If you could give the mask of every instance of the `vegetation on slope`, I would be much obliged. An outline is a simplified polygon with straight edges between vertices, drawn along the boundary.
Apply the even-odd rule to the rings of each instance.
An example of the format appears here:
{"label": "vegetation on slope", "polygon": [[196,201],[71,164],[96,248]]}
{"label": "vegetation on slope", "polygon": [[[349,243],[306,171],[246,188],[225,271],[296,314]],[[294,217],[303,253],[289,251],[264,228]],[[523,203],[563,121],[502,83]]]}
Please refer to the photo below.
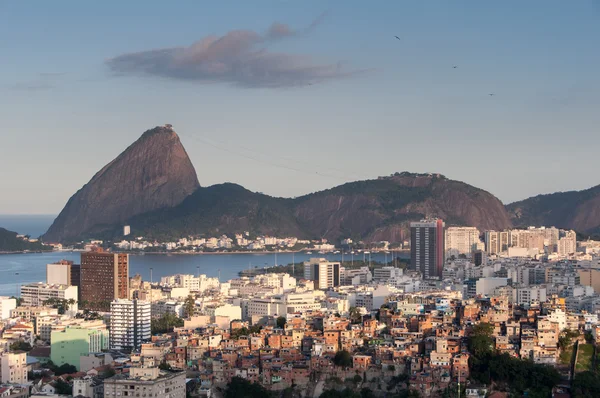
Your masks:
{"label": "vegetation on slope", "polygon": [[18,233],[1,228],[0,229],[0,252],[7,252],[30,251],[40,251],[51,250],[49,247],[45,246],[40,242],[30,242],[21,238],[17,237]]}

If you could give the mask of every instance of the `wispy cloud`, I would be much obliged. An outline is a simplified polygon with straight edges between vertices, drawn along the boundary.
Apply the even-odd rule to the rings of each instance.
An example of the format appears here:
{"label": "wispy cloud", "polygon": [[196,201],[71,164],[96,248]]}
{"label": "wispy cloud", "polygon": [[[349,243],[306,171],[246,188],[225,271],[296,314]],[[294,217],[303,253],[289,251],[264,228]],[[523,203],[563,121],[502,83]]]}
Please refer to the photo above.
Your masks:
{"label": "wispy cloud", "polygon": [[13,90],[22,91],[43,91],[52,89],[56,87],[59,78],[66,74],[66,72],[42,72],[37,75],[34,79],[26,81],[17,82],[13,84],[10,84],[6,87]]}
{"label": "wispy cloud", "polygon": [[283,52],[272,52],[268,47],[272,42],[310,33],[323,19],[327,14],[323,14],[306,28],[301,30],[294,30],[286,24],[275,22],[263,33],[246,30],[233,30],[222,36],[208,36],[187,47],[174,47],[123,54],[106,61],[112,72],[120,74],[155,76],[181,80],[208,82],[222,82],[250,88],[271,88],[303,86],[354,75],[362,71],[345,69],[340,62],[330,63],[318,63],[311,56],[290,54]]}

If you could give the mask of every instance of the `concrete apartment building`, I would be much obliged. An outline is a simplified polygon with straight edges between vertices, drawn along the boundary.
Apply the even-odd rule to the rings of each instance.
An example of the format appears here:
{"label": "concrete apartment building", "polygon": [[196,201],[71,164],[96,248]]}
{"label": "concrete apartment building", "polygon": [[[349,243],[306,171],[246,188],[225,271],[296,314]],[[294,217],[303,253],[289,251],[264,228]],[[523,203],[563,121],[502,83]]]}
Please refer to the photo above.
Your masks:
{"label": "concrete apartment building", "polygon": [[0,355],[0,382],[8,384],[24,384],[28,382],[27,367],[27,360],[26,362],[27,354],[24,352],[5,352]]}
{"label": "concrete apartment building", "polygon": [[311,258],[310,260],[304,263],[304,278],[308,280],[314,281],[314,289],[327,289],[340,286],[340,262],[330,262],[323,258]]}
{"label": "concrete apartment building", "polygon": [[435,220],[423,220],[420,222],[413,222],[410,224],[411,230],[411,268],[417,271],[420,271],[424,279],[441,279],[445,260],[445,224],[440,218]]}
{"label": "concrete apartment building", "polygon": [[483,250],[485,246],[483,242],[480,239],[480,233],[478,229],[474,227],[450,227],[446,229],[445,244],[445,251],[447,257],[453,256],[457,257],[462,254],[466,255],[478,250]]}
{"label": "concrete apartment building", "polygon": [[119,350],[122,349],[138,349],[142,343],[151,339],[151,304],[147,301],[119,299],[111,302],[110,335],[110,348]]}
{"label": "concrete apartment building", "polygon": [[106,311],[110,310],[110,303],[116,299],[127,299],[129,295],[129,256],[126,254],[117,254],[105,252],[101,250],[97,250],[91,252],[81,253],[81,300],[87,309]]}
{"label": "concrete apartment building", "polygon": [[79,370],[80,368],[80,357],[89,353],[93,353],[100,352],[109,348],[109,335],[107,329],[92,329],[76,327],[68,327],[62,331],[53,331],[51,334],[51,360],[58,366],[65,364],[70,364],[74,366]]}
{"label": "concrete apartment building", "polygon": [[46,283],[51,284],[58,284],[74,286],[80,287],[81,266],[70,261],[66,260],[62,260],[55,263],[47,264],[46,269]]}
{"label": "concrete apartment building", "polygon": [[129,374],[120,374],[104,380],[104,398],[113,398],[127,396],[137,396],[173,398],[186,398],[186,377],[185,372],[177,372],[163,371],[154,366],[152,367],[131,367]]}
{"label": "concrete apartment building", "polygon": [[46,284],[40,282],[21,286],[22,306],[39,307],[44,306],[44,302],[51,299],[66,300],[73,300],[76,302],[70,305],[67,313],[74,315],[78,309],[78,288],[75,286],[50,284]]}
{"label": "concrete apartment building", "polygon": [[11,317],[11,311],[15,309],[16,307],[16,299],[5,296],[0,296],[0,320],[2,320],[7,319]]}

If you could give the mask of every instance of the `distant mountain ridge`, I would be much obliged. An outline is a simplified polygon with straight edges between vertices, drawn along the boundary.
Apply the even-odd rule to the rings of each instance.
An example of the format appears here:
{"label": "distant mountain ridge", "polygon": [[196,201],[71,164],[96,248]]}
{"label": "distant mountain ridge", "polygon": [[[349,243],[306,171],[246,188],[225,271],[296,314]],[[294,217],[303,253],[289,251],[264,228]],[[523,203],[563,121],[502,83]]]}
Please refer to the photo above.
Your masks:
{"label": "distant mountain ridge", "polygon": [[520,226],[537,225],[555,226],[559,228],[572,229],[583,233],[592,234],[600,232],[600,185],[585,190],[579,191],[558,192],[552,194],[540,195],[510,204],[506,206],[512,220],[513,224]]}
{"label": "distant mountain ridge", "polygon": [[136,234],[159,239],[169,239],[190,235],[206,235],[215,236],[249,231],[254,234],[261,234],[307,238],[324,238],[333,241],[348,237],[370,241],[384,240],[399,241],[409,238],[409,222],[429,216],[444,218],[449,224],[477,226],[482,229],[507,228],[511,226],[509,217],[500,201],[487,192],[457,181],[452,181],[440,175],[423,175],[407,173],[401,173],[393,176],[349,183],[327,190],[292,199],[271,197],[260,193],[252,192],[236,184],[226,183],[198,189],[178,206],[160,209],[131,218],[127,221]]}
{"label": "distant mountain ridge", "polygon": [[250,191],[236,184],[227,183],[200,188],[195,171],[177,135],[169,124],[147,131],[133,144],[96,174],[87,184],[72,197],[44,236],[45,241],[73,241],[88,237],[116,238],[122,235],[122,225],[131,225],[134,234],[152,238],[170,239],[190,235],[211,235],[230,234],[248,231],[257,234],[311,238],[325,238],[333,242],[346,237],[370,241],[385,240],[398,242],[409,238],[409,222],[426,217],[442,217],[450,225],[462,225],[475,226],[481,229],[503,229],[511,226],[511,220],[502,203],[490,193],[461,182],[451,180],[439,174],[417,174],[406,172],[371,180],[351,182],[333,188],[292,199],[274,197]]}

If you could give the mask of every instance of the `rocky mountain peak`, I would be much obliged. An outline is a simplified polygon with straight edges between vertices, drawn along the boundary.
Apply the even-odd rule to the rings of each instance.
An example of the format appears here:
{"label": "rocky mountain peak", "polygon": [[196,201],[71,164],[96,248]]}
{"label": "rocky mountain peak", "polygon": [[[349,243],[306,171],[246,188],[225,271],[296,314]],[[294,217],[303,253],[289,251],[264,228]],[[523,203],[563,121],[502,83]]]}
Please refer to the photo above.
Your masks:
{"label": "rocky mountain peak", "polygon": [[45,241],[63,241],[77,238],[103,228],[121,223],[133,216],[165,207],[177,206],[200,186],[193,166],[178,136],[169,124],[148,130],[123,152],[94,175],[90,181],[71,197],[44,237]]}

